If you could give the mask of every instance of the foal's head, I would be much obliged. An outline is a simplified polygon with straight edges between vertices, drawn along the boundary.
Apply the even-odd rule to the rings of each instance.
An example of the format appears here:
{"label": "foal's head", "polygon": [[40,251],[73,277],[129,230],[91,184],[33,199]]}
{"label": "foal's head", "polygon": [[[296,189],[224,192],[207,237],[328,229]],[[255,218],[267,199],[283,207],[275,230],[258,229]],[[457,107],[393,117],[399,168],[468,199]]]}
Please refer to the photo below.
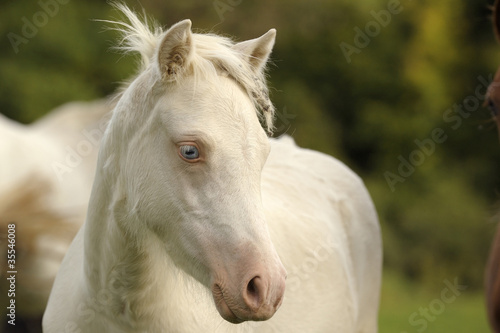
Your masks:
{"label": "foal's head", "polygon": [[210,289],[218,311],[224,319],[234,323],[250,320],[265,320],[270,318],[280,306],[284,293],[286,273],[270,239],[263,210],[260,190],[261,172],[270,150],[266,132],[272,129],[273,107],[269,100],[263,71],[275,39],[275,30],[271,30],[259,38],[236,44],[219,36],[191,33],[191,21],[187,20],[177,23],[164,33],[157,27],[153,33],[128,9],[122,8],[132,25],[123,24],[125,49],[139,51],[142,55],[142,71],[123,93],[115,109],[101,155],[103,167],[116,182],[114,213],[117,219],[129,233],[145,240],[155,238],[178,266]]}

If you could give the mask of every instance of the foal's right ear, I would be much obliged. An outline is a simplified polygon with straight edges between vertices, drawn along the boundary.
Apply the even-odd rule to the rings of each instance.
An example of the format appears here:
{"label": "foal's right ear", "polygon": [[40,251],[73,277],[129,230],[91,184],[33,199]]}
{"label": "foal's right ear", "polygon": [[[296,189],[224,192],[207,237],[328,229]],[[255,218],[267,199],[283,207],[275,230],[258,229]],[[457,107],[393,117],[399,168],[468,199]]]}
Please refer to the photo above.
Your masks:
{"label": "foal's right ear", "polygon": [[191,27],[192,24],[189,18],[173,25],[165,34],[160,43],[157,55],[158,64],[162,78],[167,81],[172,81],[185,70],[188,65],[189,60],[193,47]]}

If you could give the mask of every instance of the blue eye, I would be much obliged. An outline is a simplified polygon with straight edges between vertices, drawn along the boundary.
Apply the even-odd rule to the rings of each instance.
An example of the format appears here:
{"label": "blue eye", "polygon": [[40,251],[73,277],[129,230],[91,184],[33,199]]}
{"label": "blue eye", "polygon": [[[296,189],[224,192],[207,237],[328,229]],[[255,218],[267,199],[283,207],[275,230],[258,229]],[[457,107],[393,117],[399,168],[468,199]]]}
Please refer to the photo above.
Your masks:
{"label": "blue eye", "polygon": [[199,158],[199,152],[197,147],[193,145],[183,145],[179,147],[179,149],[180,155],[187,160],[194,160]]}

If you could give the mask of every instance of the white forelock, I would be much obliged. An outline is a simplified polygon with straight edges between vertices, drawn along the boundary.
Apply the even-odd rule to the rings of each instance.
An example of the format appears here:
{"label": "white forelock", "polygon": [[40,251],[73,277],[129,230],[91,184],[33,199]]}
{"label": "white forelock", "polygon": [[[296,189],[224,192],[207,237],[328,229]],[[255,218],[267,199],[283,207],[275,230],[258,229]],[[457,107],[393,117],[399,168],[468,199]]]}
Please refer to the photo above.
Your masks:
{"label": "white forelock", "polygon": [[[241,52],[232,47],[236,44],[231,39],[213,34],[192,34],[194,51],[188,64],[188,73],[192,73],[197,80],[214,80],[220,75],[227,75],[234,79],[244,89],[255,106],[266,130],[272,134],[274,115],[274,107],[269,98],[267,85],[264,71],[254,71]],[[103,21],[115,25],[112,29],[118,31],[122,36],[116,49],[126,53],[138,52],[141,56],[141,65],[138,72],[144,72],[154,61],[157,48],[166,32],[156,22],[148,19],[144,13],[142,18],[123,4],[117,4],[113,5],[124,14],[128,22],[120,21]]]}

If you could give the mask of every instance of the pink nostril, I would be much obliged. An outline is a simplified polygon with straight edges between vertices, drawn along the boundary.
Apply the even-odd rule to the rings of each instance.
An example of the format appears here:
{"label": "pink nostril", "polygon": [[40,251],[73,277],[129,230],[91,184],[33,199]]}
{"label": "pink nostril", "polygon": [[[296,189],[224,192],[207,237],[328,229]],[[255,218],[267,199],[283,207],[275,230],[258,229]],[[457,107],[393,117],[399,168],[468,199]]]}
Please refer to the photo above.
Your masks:
{"label": "pink nostril", "polygon": [[247,292],[251,294],[255,294],[257,291],[257,289],[255,285],[255,279],[258,277],[251,279],[247,286]]}
{"label": "pink nostril", "polygon": [[263,286],[261,278],[258,276],[252,278],[247,285],[246,289],[243,296],[245,302],[248,307],[253,311],[258,311],[258,310],[262,304],[263,299],[263,295],[265,295],[265,287]]}

